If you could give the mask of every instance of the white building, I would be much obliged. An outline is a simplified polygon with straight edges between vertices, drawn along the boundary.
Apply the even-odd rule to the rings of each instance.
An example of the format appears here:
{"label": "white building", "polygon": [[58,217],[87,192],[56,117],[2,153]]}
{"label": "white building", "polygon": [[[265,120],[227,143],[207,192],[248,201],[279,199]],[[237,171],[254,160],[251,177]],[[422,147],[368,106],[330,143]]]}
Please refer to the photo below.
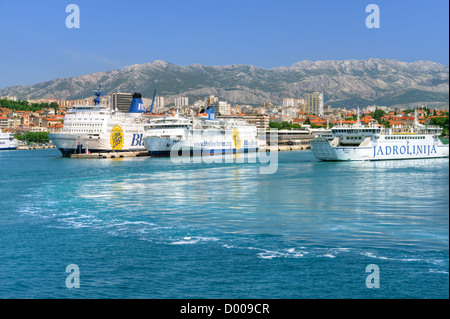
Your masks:
{"label": "white building", "polygon": [[189,101],[188,97],[180,97],[175,99],[175,107],[180,107],[187,106],[189,105]]}
{"label": "white building", "polygon": [[286,107],[281,110],[281,114],[284,116],[287,116],[292,118],[296,118],[300,109],[297,107]]}
{"label": "white building", "polygon": [[324,112],[323,105],[323,93],[322,93],[315,91],[306,94],[306,109],[307,113],[308,113],[319,116],[323,116]]}
{"label": "white building", "polygon": [[231,115],[231,105],[229,104],[225,101],[220,101],[210,104],[210,107],[214,107],[216,114],[221,115]]}
{"label": "white building", "polygon": [[298,107],[299,105],[303,105],[305,104],[305,100],[303,99],[287,98],[284,98],[282,101],[282,106],[285,107]]}
{"label": "white building", "polygon": [[156,96],[155,98],[155,102],[154,106],[158,108],[164,108],[165,106],[165,101],[163,96]]}

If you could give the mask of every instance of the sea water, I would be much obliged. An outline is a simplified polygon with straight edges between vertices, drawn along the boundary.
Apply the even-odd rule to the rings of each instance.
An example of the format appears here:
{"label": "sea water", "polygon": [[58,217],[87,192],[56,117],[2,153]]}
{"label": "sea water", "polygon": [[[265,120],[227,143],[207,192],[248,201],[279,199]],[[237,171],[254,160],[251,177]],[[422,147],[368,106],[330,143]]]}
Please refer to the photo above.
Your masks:
{"label": "sea water", "polygon": [[[372,162],[323,162],[316,160],[310,151],[279,152],[277,171],[273,174],[260,174],[260,163],[239,162],[175,164],[170,158],[72,159],[60,157],[59,150],[0,151],[0,298],[287,298],[449,298],[449,158]],[[78,267],[79,288],[70,288],[67,284],[69,265]],[[379,288],[370,285],[375,274]]]}

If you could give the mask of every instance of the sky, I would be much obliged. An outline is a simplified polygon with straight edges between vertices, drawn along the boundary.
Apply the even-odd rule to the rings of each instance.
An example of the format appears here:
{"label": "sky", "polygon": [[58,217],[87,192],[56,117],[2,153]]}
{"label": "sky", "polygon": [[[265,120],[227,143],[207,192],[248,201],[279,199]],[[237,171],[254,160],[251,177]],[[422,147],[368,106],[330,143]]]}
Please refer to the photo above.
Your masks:
{"label": "sky", "polygon": [[[337,60],[378,58],[398,60],[408,62],[429,60],[449,66],[449,0],[408,1],[404,0],[308,0],[158,0],[97,1],[73,0],[42,0],[38,1],[0,0],[0,88],[16,85],[27,85],[55,79],[120,69],[128,65],[146,63],[161,60],[179,65],[203,64],[212,65],[247,64],[265,68],[288,66],[302,60]],[[79,9],[79,28],[67,28],[66,19],[72,12],[65,12],[68,4],[76,4]],[[379,28],[367,28],[366,19],[373,12],[365,12],[368,4],[376,4],[379,9]]]}

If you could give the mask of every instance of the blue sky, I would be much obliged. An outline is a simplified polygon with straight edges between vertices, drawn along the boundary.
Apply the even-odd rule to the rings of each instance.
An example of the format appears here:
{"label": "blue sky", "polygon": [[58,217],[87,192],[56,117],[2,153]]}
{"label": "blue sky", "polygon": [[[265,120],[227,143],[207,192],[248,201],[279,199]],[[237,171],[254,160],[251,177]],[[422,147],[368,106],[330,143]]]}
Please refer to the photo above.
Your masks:
{"label": "blue sky", "polygon": [[[301,60],[331,60],[382,58],[395,59],[408,62],[423,60],[436,62],[449,66],[449,0],[412,1],[360,0],[319,0],[315,1],[287,0],[205,0],[124,1],[44,0],[40,1],[0,0],[0,88],[16,85],[34,84],[60,77],[70,77],[122,68],[128,65],[162,60],[179,65],[201,64],[208,65],[248,64],[266,68],[291,65]],[[380,29],[368,29],[365,23],[367,15],[365,7],[372,2],[380,7]],[[80,9],[80,29],[67,29],[65,22],[68,15],[65,10],[69,3],[77,4]]]}

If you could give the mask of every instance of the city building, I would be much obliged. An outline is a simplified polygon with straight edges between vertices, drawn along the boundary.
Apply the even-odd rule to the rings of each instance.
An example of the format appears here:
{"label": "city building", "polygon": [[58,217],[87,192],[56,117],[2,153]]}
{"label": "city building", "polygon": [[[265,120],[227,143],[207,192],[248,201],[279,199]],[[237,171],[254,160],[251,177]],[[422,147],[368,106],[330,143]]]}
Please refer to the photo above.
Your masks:
{"label": "city building", "polygon": [[0,117],[0,128],[8,128],[9,126],[9,118],[7,117]]}
{"label": "city building", "polygon": [[155,98],[154,107],[158,109],[164,109],[165,105],[165,98],[162,96],[156,96]]}
{"label": "city building", "polygon": [[322,93],[315,91],[306,94],[306,112],[310,114],[313,114],[319,116],[323,116],[324,112],[323,105],[323,93]]}
{"label": "city building", "polygon": [[209,106],[214,108],[215,109],[215,113],[222,116],[225,115],[231,115],[231,105],[229,104],[225,101],[219,101],[209,104]]}
{"label": "city building", "polygon": [[187,106],[189,105],[189,101],[188,97],[180,97],[175,99],[175,107],[180,107]]}
{"label": "city building", "polygon": [[211,95],[205,99],[206,105],[206,106],[210,106],[212,104],[217,103],[219,102],[219,98],[214,96],[215,95]]}
{"label": "city building", "polygon": [[300,107],[304,105],[305,104],[305,100],[304,99],[286,98],[284,98],[282,101],[282,106],[285,107]]}
{"label": "city building", "polygon": [[243,117],[242,117],[247,123],[251,125],[255,125],[258,129],[268,129],[269,127],[269,116],[267,115],[261,115],[253,114],[251,115],[243,115]]}
{"label": "city building", "polygon": [[132,98],[132,94],[130,93],[114,92],[110,93],[110,107],[112,110],[124,112],[128,112],[131,102]]}

